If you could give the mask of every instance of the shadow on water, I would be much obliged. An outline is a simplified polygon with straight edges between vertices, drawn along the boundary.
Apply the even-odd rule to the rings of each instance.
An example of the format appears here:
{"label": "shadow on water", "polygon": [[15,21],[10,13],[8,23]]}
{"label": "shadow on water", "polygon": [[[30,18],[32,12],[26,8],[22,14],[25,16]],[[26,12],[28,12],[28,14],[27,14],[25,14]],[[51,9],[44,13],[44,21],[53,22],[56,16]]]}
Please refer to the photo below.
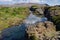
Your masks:
{"label": "shadow on water", "polygon": [[24,39],[25,33],[25,28],[26,30],[25,24],[21,24],[23,25],[16,26],[3,30],[2,35],[3,36],[3,40],[26,40]]}

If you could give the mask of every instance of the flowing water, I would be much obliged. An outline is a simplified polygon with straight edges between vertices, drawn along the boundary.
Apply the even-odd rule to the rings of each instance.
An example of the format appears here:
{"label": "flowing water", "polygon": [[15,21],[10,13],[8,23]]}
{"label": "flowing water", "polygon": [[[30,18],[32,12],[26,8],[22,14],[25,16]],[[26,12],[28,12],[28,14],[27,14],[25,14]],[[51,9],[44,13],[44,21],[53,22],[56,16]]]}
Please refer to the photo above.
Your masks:
{"label": "flowing water", "polygon": [[29,13],[31,13],[27,18],[25,21],[26,24],[33,24],[37,22],[43,22],[47,21],[47,18],[45,17],[41,17],[41,18],[36,16],[35,14],[34,16],[32,12]]}
{"label": "flowing water", "polygon": [[16,26],[9,28],[8,28],[4,30],[3,30],[2,34],[3,38],[3,40],[26,40],[24,39],[23,39],[25,35],[25,33],[26,25],[31,24],[35,24],[37,22],[43,22],[48,20],[46,19],[48,18],[44,17],[41,18],[34,15],[33,15],[32,11],[31,13],[27,18],[26,20],[25,18],[25,21],[22,25]]}

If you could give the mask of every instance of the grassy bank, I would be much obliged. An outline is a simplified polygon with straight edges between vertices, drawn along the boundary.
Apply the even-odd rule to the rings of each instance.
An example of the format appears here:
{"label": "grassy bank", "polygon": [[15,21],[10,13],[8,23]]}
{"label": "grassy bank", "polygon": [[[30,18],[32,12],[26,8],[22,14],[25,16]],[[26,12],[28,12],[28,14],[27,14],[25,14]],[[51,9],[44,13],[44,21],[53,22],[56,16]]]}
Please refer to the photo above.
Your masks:
{"label": "grassy bank", "polygon": [[16,7],[12,8],[8,7],[0,7],[0,30],[4,30],[3,29],[11,27],[11,26],[20,24],[23,20],[24,19],[28,16],[29,12],[29,9],[25,7]]}

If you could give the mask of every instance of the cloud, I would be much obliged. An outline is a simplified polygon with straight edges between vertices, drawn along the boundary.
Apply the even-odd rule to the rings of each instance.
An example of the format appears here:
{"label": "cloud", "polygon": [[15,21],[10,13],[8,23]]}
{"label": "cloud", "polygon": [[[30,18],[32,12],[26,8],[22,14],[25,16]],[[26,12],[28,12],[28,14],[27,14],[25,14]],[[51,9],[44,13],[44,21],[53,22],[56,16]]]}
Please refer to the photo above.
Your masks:
{"label": "cloud", "polygon": [[39,0],[30,0],[31,3],[39,3],[41,1]]}
{"label": "cloud", "polygon": [[48,4],[53,6],[54,5],[60,5],[60,0],[40,0],[40,5],[41,3],[44,4]]}
{"label": "cloud", "polygon": [[13,0],[0,0],[2,2],[11,1]]}
{"label": "cloud", "polygon": [[12,3],[10,4],[15,3],[35,3],[46,4],[53,5],[60,4],[60,0],[0,0],[0,4],[5,4],[5,3],[9,4]]}
{"label": "cloud", "polygon": [[12,2],[19,2],[21,3],[26,2],[24,3],[28,2],[35,3],[37,3],[41,0],[0,0],[0,2],[9,2],[7,1]]}

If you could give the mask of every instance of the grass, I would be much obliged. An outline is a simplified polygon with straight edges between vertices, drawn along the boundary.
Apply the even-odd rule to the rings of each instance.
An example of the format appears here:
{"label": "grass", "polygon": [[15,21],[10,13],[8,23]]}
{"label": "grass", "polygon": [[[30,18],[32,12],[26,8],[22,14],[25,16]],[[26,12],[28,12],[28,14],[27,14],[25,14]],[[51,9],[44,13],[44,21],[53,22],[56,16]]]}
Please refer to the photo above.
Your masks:
{"label": "grass", "polygon": [[22,20],[23,22],[23,18],[24,19],[28,16],[29,12],[29,9],[25,7],[17,7],[13,8],[7,7],[0,7],[0,30],[2,30],[6,28],[8,28],[14,25],[18,25]]}

